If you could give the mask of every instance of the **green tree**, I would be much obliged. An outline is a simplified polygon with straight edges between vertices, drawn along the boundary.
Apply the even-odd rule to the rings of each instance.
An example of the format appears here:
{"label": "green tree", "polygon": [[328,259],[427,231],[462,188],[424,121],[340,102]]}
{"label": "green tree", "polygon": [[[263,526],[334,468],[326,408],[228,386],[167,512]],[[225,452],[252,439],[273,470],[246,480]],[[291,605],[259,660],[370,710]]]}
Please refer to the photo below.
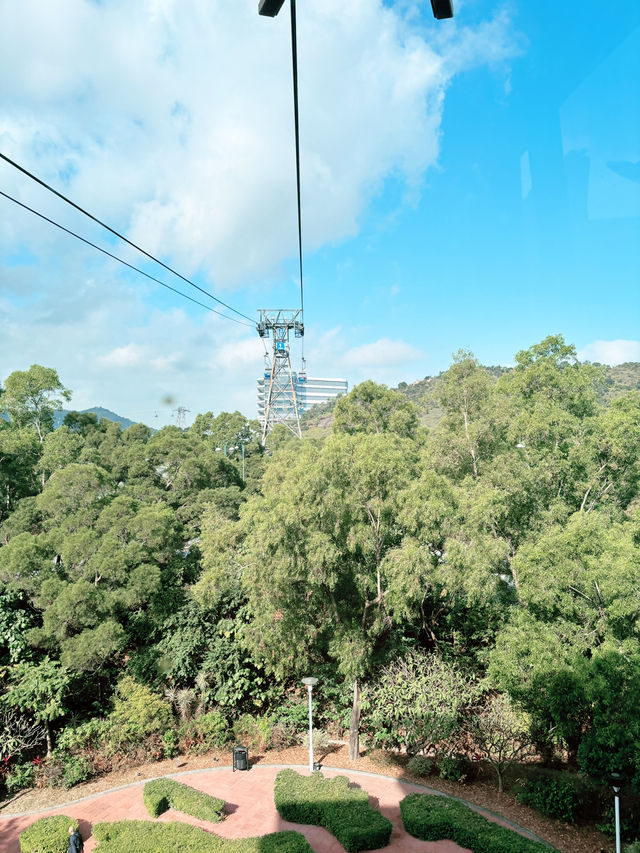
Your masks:
{"label": "green tree", "polygon": [[68,672],[60,663],[46,657],[38,663],[25,662],[17,664],[10,669],[8,689],[3,699],[6,703],[32,715],[36,721],[44,724],[46,728],[47,756],[51,756],[53,745],[51,723],[66,713],[66,706],[71,680]]}
{"label": "green tree", "polygon": [[21,428],[11,427],[0,418],[0,525],[15,508],[22,497],[36,494],[37,488],[37,483],[35,471],[39,455],[39,443],[37,437],[29,427]]}
{"label": "green tree", "polygon": [[[266,667],[281,676],[296,674],[323,654],[335,661],[345,681],[353,686],[353,700],[349,751],[354,758],[359,753],[360,683],[371,671],[391,633],[392,621],[386,601],[390,591],[383,569],[385,554],[399,543],[398,496],[415,473],[417,446],[412,440],[390,432],[363,432],[348,434],[339,431],[320,448],[310,442],[292,443],[274,456],[263,478],[262,494],[251,497],[241,510],[241,538],[231,524],[203,536],[203,551],[210,564],[195,592],[205,599],[234,570],[246,590],[252,619],[244,634],[257,659],[264,659]],[[211,552],[221,547],[221,535],[228,538],[225,557],[211,557]]]}
{"label": "green tree", "polygon": [[403,395],[386,387],[367,380],[352,389],[348,395],[337,400],[334,411],[334,422],[333,429],[335,433],[355,434],[364,432],[379,434],[390,432],[409,438],[415,437],[418,425],[417,411],[411,402]]}
{"label": "green tree", "polygon": [[489,696],[482,708],[476,710],[469,720],[468,730],[476,748],[487,762],[492,766],[496,774],[499,792],[503,791],[504,774],[508,767],[531,753],[531,726],[529,715],[514,706],[506,693]]}
{"label": "green tree", "polygon": [[54,432],[47,434],[42,445],[42,452],[38,466],[40,470],[42,486],[44,486],[46,480],[55,471],[65,467],[69,464],[78,460],[83,446],[82,437],[70,431],[68,427],[62,426]]}
{"label": "green tree", "polygon": [[71,399],[71,392],[63,386],[55,369],[33,364],[28,371],[15,371],[7,378],[4,390],[0,399],[0,403],[8,412],[15,426],[30,426],[35,428],[40,442],[44,441],[45,434],[53,430],[53,412],[62,409],[62,403]]}

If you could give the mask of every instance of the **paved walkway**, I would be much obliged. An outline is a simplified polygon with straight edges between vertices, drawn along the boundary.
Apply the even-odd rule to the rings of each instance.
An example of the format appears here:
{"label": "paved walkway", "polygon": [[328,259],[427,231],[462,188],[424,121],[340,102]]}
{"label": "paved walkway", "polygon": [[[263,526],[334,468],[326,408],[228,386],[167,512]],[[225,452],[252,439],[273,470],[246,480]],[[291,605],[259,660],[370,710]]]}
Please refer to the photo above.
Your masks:
{"label": "paved walkway", "polygon": [[[212,824],[169,810],[159,820],[188,822],[229,839],[234,839],[262,835],[285,829],[293,829],[305,835],[315,853],[344,853],[344,849],[329,832],[320,827],[292,824],[280,818],[274,806],[273,787],[275,777],[282,767],[257,764],[248,772],[232,772],[231,768],[217,768],[172,774],[172,778],[223,799],[226,804],[227,816],[221,824]],[[142,800],[144,781],[102,793],[51,810],[15,816],[0,817],[0,853],[19,853],[18,837],[23,830],[40,817],[63,813],[79,820],[82,834],[86,840],[85,853],[93,851],[96,844],[90,836],[92,823],[125,819],[150,819]],[[393,830],[390,843],[384,853],[472,853],[450,841],[423,842],[404,832],[398,803],[409,793],[426,791],[424,787],[408,784],[392,778],[365,773],[323,768],[324,776],[346,775],[353,784],[363,788],[369,793],[371,803],[393,822]],[[299,772],[306,773],[304,769],[298,767]]]}

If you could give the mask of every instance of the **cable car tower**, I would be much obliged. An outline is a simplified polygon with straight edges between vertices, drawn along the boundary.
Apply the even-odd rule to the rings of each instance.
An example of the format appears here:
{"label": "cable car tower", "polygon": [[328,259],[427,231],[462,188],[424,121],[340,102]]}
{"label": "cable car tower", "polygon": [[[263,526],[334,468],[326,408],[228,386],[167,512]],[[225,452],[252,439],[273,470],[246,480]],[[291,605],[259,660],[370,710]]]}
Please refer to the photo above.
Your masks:
{"label": "cable car tower", "polygon": [[301,309],[260,309],[257,330],[261,338],[271,338],[273,351],[271,362],[266,361],[264,373],[264,394],[265,404],[261,444],[266,447],[266,437],[276,424],[282,423],[297,437],[302,438],[296,387],[291,366],[289,337],[292,329],[296,338],[302,338],[304,334]]}

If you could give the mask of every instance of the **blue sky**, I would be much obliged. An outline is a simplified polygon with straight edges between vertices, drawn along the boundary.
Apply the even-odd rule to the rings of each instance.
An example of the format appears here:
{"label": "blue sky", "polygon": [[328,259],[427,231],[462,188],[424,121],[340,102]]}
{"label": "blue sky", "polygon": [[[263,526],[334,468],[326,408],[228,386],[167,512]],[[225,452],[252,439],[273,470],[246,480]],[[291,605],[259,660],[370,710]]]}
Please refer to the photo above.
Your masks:
{"label": "blue sky", "polygon": [[[515,352],[551,333],[562,333],[587,358],[611,363],[640,359],[640,5],[628,2],[611,13],[594,0],[459,1],[454,21],[434,22],[427,1],[307,0],[298,12],[305,259],[306,356],[310,375],[345,376],[352,384],[368,376],[392,385],[445,370],[455,349],[468,347],[486,364],[511,363]],[[17,10],[0,7],[0,68],[5,89],[0,107],[0,149],[251,317],[261,307],[296,307],[298,296],[287,10],[274,20],[258,18],[253,0],[147,0],[138,4],[61,0],[54,10],[28,0]],[[166,395],[192,411],[238,409],[255,416],[255,379],[261,371],[261,343],[251,330],[228,323],[129,273],[0,200],[0,379],[35,362],[57,367],[78,408],[99,404],[154,425],[171,420]],[[133,262],[140,261],[101,232],[2,164],[0,188]]]}

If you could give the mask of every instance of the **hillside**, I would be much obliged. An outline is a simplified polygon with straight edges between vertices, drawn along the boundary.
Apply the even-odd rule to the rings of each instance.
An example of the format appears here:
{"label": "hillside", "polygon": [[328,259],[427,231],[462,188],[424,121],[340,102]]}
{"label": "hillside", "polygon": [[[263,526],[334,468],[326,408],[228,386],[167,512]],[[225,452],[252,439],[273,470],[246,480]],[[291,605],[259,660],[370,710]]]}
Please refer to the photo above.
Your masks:
{"label": "hillside", "polygon": [[[102,407],[93,407],[81,411],[80,414],[93,413],[97,415],[99,421],[104,419],[121,424],[123,431],[135,423],[135,422],[128,419]],[[69,410],[61,410],[54,413],[54,430],[62,425],[64,418],[69,412]]]}
{"label": "hillside", "polygon": [[[418,407],[421,413],[421,421],[425,426],[433,427],[441,420],[443,413],[435,399],[435,394],[439,378],[442,374],[436,376],[428,376],[410,383],[400,382],[396,390],[403,394]],[[604,384],[598,390],[598,398],[603,405],[607,405],[625,393],[632,390],[640,390],[640,362],[628,362],[615,366],[597,365],[605,368]],[[335,404],[334,400],[319,405],[304,413],[301,419],[302,429],[306,434],[316,430],[327,431],[333,420],[332,414]],[[493,365],[485,368],[497,379],[502,375],[511,371],[511,367]]]}

